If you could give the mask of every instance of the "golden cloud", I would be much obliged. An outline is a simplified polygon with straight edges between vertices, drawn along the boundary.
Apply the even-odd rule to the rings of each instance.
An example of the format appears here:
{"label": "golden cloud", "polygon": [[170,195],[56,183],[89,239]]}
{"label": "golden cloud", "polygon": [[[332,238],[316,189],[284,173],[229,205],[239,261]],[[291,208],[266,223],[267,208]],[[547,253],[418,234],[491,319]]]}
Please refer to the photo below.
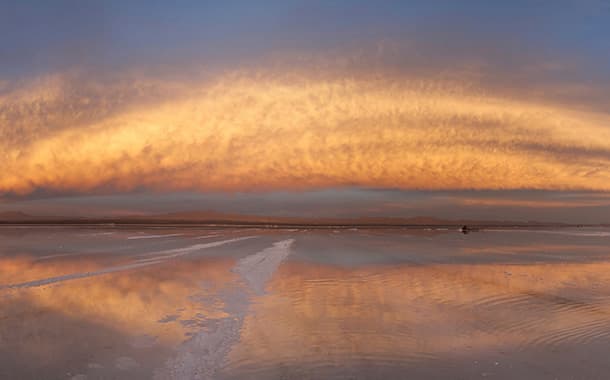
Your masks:
{"label": "golden cloud", "polygon": [[297,72],[290,74],[251,72],[224,73],[214,81],[195,79],[190,84],[144,80],[115,85],[90,84],[83,90],[58,79],[21,87],[0,98],[0,192],[26,194],[37,189],[84,192],[99,188],[126,190],[143,187],[160,190],[225,190],[306,189],[342,186],[386,187],[406,189],[497,189],[610,190],[610,117],[606,114],[565,109],[562,105],[534,103],[480,92],[465,87],[429,81],[400,78],[332,75],[326,77]]}

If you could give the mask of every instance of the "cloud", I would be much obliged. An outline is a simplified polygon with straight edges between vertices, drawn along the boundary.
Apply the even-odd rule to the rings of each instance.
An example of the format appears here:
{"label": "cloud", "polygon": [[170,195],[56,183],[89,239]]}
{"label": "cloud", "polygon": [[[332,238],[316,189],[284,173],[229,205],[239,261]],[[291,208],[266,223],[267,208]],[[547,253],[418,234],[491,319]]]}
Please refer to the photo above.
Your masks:
{"label": "cloud", "polygon": [[222,74],[213,81],[196,76],[188,83],[145,78],[106,82],[95,79],[57,75],[10,87],[0,98],[0,192],[26,194],[39,190],[85,193],[101,188],[124,191],[142,188],[161,190],[227,191],[314,189],[342,186],[436,190],[467,189],[525,189],[610,191],[610,116],[600,113],[570,110],[559,104],[535,103],[476,90],[469,86],[434,80],[417,80],[391,75],[318,75],[301,71],[244,70]]}
{"label": "cloud", "polygon": [[603,200],[576,201],[540,200],[529,200],[509,199],[491,198],[484,199],[466,198],[458,200],[458,204],[469,206],[507,207],[517,207],[540,208],[567,208],[590,207],[601,207],[610,206],[610,200],[603,201]]}

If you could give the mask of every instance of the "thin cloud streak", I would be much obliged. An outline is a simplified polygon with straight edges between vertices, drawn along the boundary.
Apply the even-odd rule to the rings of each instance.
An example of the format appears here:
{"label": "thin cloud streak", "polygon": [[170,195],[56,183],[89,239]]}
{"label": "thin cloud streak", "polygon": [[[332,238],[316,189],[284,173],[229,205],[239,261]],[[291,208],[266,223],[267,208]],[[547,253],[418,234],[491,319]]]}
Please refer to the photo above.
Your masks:
{"label": "thin cloud streak", "polygon": [[483,198],[479,199],[473,198],[468,198],[466,199],[458,199],[456,203],[460,205],[469,206],[505,207],[518,207],[541,208],[571,208],[594,207],[601,207],[610,206],[610,200],[592,200],[588,201],[584,200],[575,201],[537,200],[502,199],[495,199]]}

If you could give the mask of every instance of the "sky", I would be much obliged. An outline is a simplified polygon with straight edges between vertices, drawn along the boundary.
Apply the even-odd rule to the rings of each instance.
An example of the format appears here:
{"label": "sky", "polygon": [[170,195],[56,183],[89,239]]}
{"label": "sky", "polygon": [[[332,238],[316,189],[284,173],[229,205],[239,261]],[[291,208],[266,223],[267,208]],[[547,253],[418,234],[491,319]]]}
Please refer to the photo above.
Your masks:
{"label": "sky", "polygon": [[36,215],[102,216],[139,215],[198,210],[276,216],[336,217],[386,216],[407,217],[422,215],[459,219],[562,221],[576,223],[610,222],[610,37],[610,2],[600,0],[560,1],[174,1],[0,1],[0,211],[21,211]]}

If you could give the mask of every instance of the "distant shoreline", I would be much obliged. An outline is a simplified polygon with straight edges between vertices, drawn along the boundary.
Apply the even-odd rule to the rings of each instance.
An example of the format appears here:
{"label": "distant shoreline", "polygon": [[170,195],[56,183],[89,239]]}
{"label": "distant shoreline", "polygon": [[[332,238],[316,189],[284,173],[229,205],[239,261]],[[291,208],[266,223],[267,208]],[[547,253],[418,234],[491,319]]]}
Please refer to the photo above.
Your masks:
{"label": "distant shoreline", "polygon": [[592,228],[597,227],[602,228],[610,226],[605,224],[580,224],[530,223],[515,224],[473,223],[465,224],[461,223],[443,224],[401,224],[365,223],[343,224],[313,223],[277,223],[213,221],[172,221],[152,220],[148,221],[134,220],[77,220],[51,221],[35,220],[33,221],[0,221],[0,227],[24,227],[69,226],[76,227],[81,226],[113,228],[130,227],[181,227],[204,228],[249,228],[272,229],[341,229],[345,230],[352,229],[394,229],[427,230],[459,229],[465,225],[476,230],[513,229],[525,228],[530,229],[557,228]]}

